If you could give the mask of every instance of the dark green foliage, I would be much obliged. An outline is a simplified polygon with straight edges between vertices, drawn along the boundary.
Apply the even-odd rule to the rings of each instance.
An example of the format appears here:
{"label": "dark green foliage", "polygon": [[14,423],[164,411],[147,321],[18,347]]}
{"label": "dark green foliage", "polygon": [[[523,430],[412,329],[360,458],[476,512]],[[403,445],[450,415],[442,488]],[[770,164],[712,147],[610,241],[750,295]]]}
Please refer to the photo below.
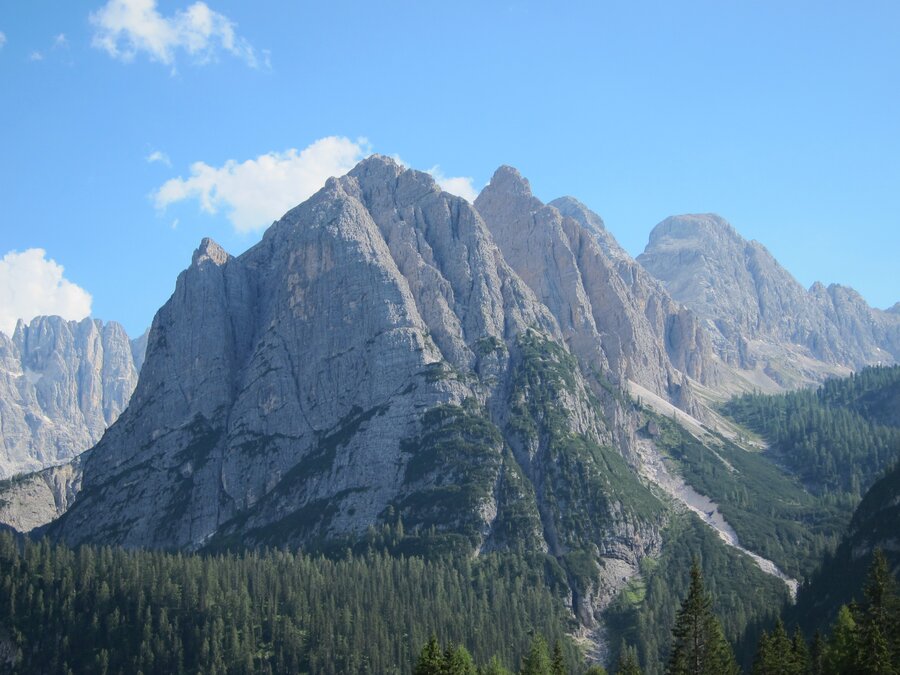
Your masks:
{"label": "dark green foliage", "polygon": [[641,571],[642,581],[630,583],[605,614],[610,641],[614,647],[611,659],[614,663],[619,657],[619,645],[622,639],[635,646],[646,675],[659,675],[668,660],[670,637],[680,602],[688,593],[687,583],[694,556],[699,557],[703,564],[702,573],[713,599],[713,611],[721,620],[726,638],[736,644],[750,624],[773,617],[789,596],[783,582],[761,571],[753,561],[734,549],[724,545],[715,532],[691,513],[674,518],[663,535],[665,544],[658,560],[644,560]]}
{"label": "dark green foliage", "polygon": [[805,641],[799,631],[795,632],[793,640],[789,638],[782,621],[778,619],[772,633],[763,632],[757,650],[753,665],[753,675],[806,675],[810,667],[810,660],[809,651]]}
{"label": "dark green foliage", "polygon": [[551,662],[546,641],[542,636],[536,635],[533,639],[530,648],[526,654],[522,659],[522,664],[519,670],[519,675],[550,675],[551,671]]}
{"label": "dark green foliage", "polygon": [[866,494],[853,515],[848,532],[832,555],[826,556],[819,570],[800,588],[796,605],[785,610],[785,618],[790,623],[796,623],[809,635],[818,630],[824,632],[834,619],[840,607],[850,603],[853,598],[861,598],[870,558],[859,554],[884,545],[889,568],[900,572],[900,554],[891,544],[900,530],[900,464],[875,483]]}
{"label": "dark green foliage", "polygon": [[881,549],[875,549],[865,589],[865,603],[857,612],[858,665],[862,671],[879,675],[892,675],[897,672],[900,665],[900,599],[897,595],[895,582],[889,571],[887,560]]}
{"label": "dark green foliage", "polygon": [[637,654],[637,650],[632,646],[627,645],[623,641],[620,647],[618,660],[615,671],[616,675],[642,675]]}
{"label": "dark green foliage", "polygon": [[841,506],[829,503],[812,495],[762,453],[747,452],[723,438],[716,447],[707,447],[679,425],[664,417],[651,415],[660,430],[655,442],[675,460],[685,481],[701,493],[715,501],[726,520],[736,531],[743,546],[775,562],[783,571],[796,578],[811,573],[820,562],[825,553],[833,549],[847,522],[847,505]]}
{"label": "dark green foliage", "polygon": [[672,645],[666,671],[667,675],[736,675],[738,671],[732,650],[724,636],[720,622],[712,610],[712,600],[704,587],[699,564],[695,558],[690,571],[691,581],[687,596],[684,600],[678,613],[672,631]]}
{"label": "dark green foliage", "polygon": [[796,391],[776,396],[748,395],[733,399],[723,406],[723,411],[736,421],[765,437],[771,443],[773,456],[798,475],[812,492],[824,495],[842,494],[854,503],[884,469],[900,459],[900,427],[900,413],[895,406],[900,399],[900,366],[868,368],[848,378],[831,380],[816,390]]}
{"label": "dark green foliage", "polygon": [[396,507],[408,527],[449,529],[470,539],[470,545],[476,544],[480,534],[479,506],[490,493],[500,470],[503,453],[503,440],[498,429],[490,420],[487,411],[473,400],[466,400],[462,406],[444,405],[429,410],[424,417],[422,434],[403,443],[402,449],[412,455],[406,467],[405,481],[412,489]]}
{"label": "dark green foliage", "polygon": [[[419,648],[431,633],[462,646],[481,662],[496,654],[500,664],[517,664],[535,630],[561,642],[568,668],[575,669],[580,657],[566,634],[572,622],[558,594],[546,584],[543,559],[494,555],[429,561],[372,554],[335,560],[281,551],[206,556],[85,547],[74,550],[61,546],[17,540],[0,531],[0,641],[8,636],[19,656],[14,673],[98,672],[119,673],[411,673]],[[465,661],[462,650],[454,650],[456,662]]]}

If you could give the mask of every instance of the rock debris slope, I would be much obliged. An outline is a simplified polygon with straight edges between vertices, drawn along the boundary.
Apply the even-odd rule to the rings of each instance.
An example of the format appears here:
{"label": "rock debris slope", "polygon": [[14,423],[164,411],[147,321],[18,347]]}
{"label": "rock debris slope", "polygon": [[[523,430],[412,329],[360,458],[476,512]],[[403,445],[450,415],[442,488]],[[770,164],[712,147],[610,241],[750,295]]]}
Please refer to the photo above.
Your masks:
{"label": "rock debris slope", "polygon": [[68,461],[97,442],[108,426],[114,422],[126,407],[138,377],[130,340],[122,327],[115,322],[103,323],[96,320],[68,321],[56,316],[34,318],[28,326],[20,320],[11,338],[0,332],[0,478],[41,469]]}
{"label": "rock debris slope", "polygon": [[856,292],[843,286],[815,284],[807,291],[774,258],[761,243],[744,240],[730,224],[715,214],[672,216],[655,227],[638,262],[665,285],[671,295],[702,318],[712,337],[716,352],[727,364],[744,370],[760,370],[779,386],[792,386],[817,381],[830,374],[878,363],[892,363],[900,359],[900,316],[869,307]]}
{"label": "rock debris slope", "polygon": [[[587,623],[614,587],[595,583],[605,560],[611,569],[631,568],[659,546],[663,507],[631,470],[613,438],[627,438],[626,415],[608,387],[609,372],[603,351],[595,354],[596,372],[584,370],[566,344],[573,325],[561,323],[508,262],[478,211],[466,201],[442,192],[431,177],[374,155],[290,212],[268,230],[260,243],[236,258],[205,238],[152,323],[142,375],[129,407],[85,460],[82,490],[72,508],[48,530],[65,541],[192,549],[242,545],[307,545],[358,540],[373,526],[403,524],[407,541],[418,546],[466,546],[475,552],[522,545],[554,555],[571,582],[573,607]],[[668,369],[652,380],[667,386]]]}

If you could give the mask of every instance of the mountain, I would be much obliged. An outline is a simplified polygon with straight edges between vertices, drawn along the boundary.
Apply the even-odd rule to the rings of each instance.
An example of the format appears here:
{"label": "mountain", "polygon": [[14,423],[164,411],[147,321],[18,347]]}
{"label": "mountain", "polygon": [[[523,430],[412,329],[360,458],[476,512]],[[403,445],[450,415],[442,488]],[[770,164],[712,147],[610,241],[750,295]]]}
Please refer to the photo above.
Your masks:
{"label": "mountain", "polygon": [[114,322],[103,323],[97,320],[67,321],[57,316],[34,318],[28,325],[20,320],[11,338],[0,332],[0,420],[3,432],[0,438],[0,478],[64,463],[96,443],[126,407],[138,377],[134,354],[140,352],[139,345],[134,348],[122,326]]}
{"label": "mountain", "polygon": [[[585,370],[566,344],[573,325],[563,327],[510,264],[479,211],[464,200],[442,192],[431,177],[374,155],[291,211],[266,232],[261,242],[236,258],[205,238],[153,322],[140,379],[129,407],[85,459],[83,485],[75,504],[48,531],[69,544],[86,542],[160,548],[216,549],[238,545],[318,546],[363,540],[373,526],[402,524],[409,550],[451,549],[478,552],[518,548],[547,552],[571,583],[573,608],[589,623],[600,593],[607,599],[659,544],[665,509],[627,464],[628,416],[621,393],[609,380],[629,370],[611,370],[601,351]],[[644,371],[664,385],[673,369],[660,348]]]}
{"label": "mountain", "polygon": [[562,198],[546,206],[532,195],[529,183],[514,169],[505,165],[497,170],[474,204],[510,265],[554,315],[562,331],[564,340],[587,373],[594,369],[605,371],[613,382],[623,386],[629,379],[687,410],[695,410],[686,374],[704,383],[713,383],[716,373],[710,342],[693,315],[672,301],[663,288],[621,249],[598,216],[572,198]]}
{"label": "mountain", "polygon": [[0,524],[7,525],[19,532],[28,532],[45,525],[62,515],[73,502],[81,486],[83,455],[79,455],[65,463],[27,474],[22,474],[0,482]]}
{"label": "mountain", "polygon": [[806,291],[759,242],[744,240],[730,224],[715,214],[673,216],[656,225],[638,262],[665,285],[672,297],[694,311],[705,322],[717,353],[729,365],[755,372],[750,381],[765,388],[790,387],[820,381],[831,374],[844,374],[868,365],[900,361],[900,316],[869,307],[856,291],[842,286],[816,284]]}

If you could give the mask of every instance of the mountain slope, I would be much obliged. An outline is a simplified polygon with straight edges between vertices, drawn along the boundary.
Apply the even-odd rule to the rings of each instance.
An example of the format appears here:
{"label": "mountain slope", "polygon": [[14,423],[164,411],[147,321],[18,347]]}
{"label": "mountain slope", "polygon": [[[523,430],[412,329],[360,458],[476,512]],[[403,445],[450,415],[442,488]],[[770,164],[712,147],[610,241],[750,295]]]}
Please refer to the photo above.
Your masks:
{"label": "mountain slope", "polygon": [[557,318],[565,340],[588,373],[593,369],[608,372],[612,382],[622,385],[629,379],[689,410],[694,406],[684,373],[704,382],[715,379],[710,344],[690,312],[684,311],[623,252],[603,226],[600,218],[569,197],[546,206],[533,196],[528,182],[512,167],[500,167],[474,203],[508,262]]}
{"label": "mountain slope", "polygon": [[604,573],[604,560],[635,568],[640,558],[658,549],[664,509],[626,464],[620,439],[628,436],[625,411],[607,383],[584,373],[565,345],[558,322],[505,260],[478,212],[466,201],[441,192],[431,177],[375,155],[292,211],[267,231],[262,241],[237,259],[205,239],[154,320],[140,381],[128,409],[86,458],[82,491],[72,508],[48,530],[68,543],[90,542],[161,548],[218,548],[239,545],[315,546],[363,540],[372,524],[403,525],[406,547],[479,551],[518,547],[550,553],[570,581],[573,607],[590,623],[600,589],[606,598],[622,582],[618,573]]}
{"label": "mountain slope", "polygon": [[744,240],[731,225],[715,214],[674,216],[655,226],[644,252],[636,260],[665,285],[674,298],[696,312],[710,330],[717,354],[727,363],[739,368],[759,371],[759,383],[767,378],[777,386],[786,387],[820,381],[826,376],[871,364],[896,362],[900,357],[900,316],[870,308],[854,290],[835,285],[826,288],[819,283],[806,291],[759,242]]}
{"label": "mountain slope", "polygon": [[3,431],[0,446],[0,478],[24,472],[39,470],[69,460],[98,441],[108,426],[114,422],[125,408],[137,381],[137,371],[130,341],[123,328],[115,322],[103,323],[97,320],[67,321],[55,316],[34,318],[28,326],[20,320],[11,339],[0,332],[0,425]]}

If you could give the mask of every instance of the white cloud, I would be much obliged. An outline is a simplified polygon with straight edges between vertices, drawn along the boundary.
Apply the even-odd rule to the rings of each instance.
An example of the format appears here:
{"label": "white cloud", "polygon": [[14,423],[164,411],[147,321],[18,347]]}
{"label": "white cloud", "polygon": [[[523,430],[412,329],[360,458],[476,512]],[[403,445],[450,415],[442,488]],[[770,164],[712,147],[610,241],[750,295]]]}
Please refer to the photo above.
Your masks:
{"label": "white cloud", "polygon": [[43,61],[43,54],[39,51],[32,51],[29,56],[29,60],[33,62]]}
{"label": "white cloud", "polygon": [[68,41],[66,36],[63,32],[54,37],[54,48],[64,48],[68,46]]}
{"label": "white cloud", "polygon": [[53,260],[46,258],[46,251],[37,247],[20,252],[10,251],[0,261],[0,330],[11,336],[19,317],[28,322],[37,315],[59,315],[68,320],[80,320],[90,314],[92,298],[85,290],[64,278],[64,268]]}
{"label": "white cloud", "polygon": [[143,52],[152,60],[171,66],[175,63],[176,52],[183,49],[195,62],[206,63],[214,60],[218,51],[224,50],[253,67],[258,66],[258,60],[254,49],[247,40],[235,34],[235,23],[225,16],[213,10],[203,2],[196,2],[168,17],[164,17],[157,11],[156,0],[108,0],[107,4],[90,15],[89,19],[95,29],[92,42],[94,47],[104,50],[111,56],[126,62]]}
{"label": "white cloud", "polygon": [[152,152],[145,158],[148,163],[161,163],[166,166],[171,167],[171,162],[167,154],[161,151],[157,150]]}
{"label": "white cloud", "polygon": [[447,192],[463,198],[470,202],[474,202],[478,193],[473,184],[473,179],[470,177],[448,177],[443,174],[439,166],[437,164],[426,172],[432,176],[442,189]]}
{"label": "white cloud", "polygon": [[228,159],[222,167],[213,167],[201,161],[192,164],[190,178],[174,178],[163,184],[153,195],[157,208],[162,209],[174,203],[193,198],[199,199],[201,210],[214,215],[222,206],[228,209],[228,217],[238,232],[256,231],[268,225],[321,188],[328,177],[343,175],[371,151],[368,141],[363,138],[353,141],[345,137],[332,136],[319,139],[303,150],[290,149],[283,152],[270,152],[242,162]]}
{"label": "white cloud", "polygon": [[7,40],[6,36],[4,32],[0,31],[0,48],[2,48],[5,44]]}

